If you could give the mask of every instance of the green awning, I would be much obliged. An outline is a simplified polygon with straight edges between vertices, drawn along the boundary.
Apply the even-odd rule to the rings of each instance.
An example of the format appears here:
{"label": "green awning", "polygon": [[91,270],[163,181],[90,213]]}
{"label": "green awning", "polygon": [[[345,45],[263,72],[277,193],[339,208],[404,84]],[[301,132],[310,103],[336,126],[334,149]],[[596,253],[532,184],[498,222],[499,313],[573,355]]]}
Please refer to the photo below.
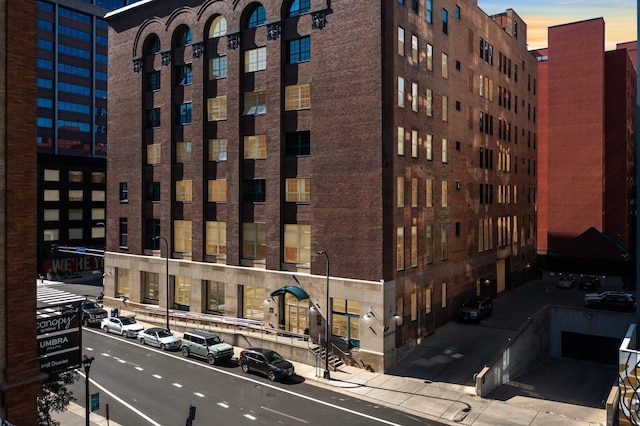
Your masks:
{"label": "green awning", "polygon": [[285,286],[272,292],[270,295],[272,297],[278,296],[287,293],[289,293],[293,295],[299,300],[309,299],[309,295],[305,291],[305,290],[300,287],[294,286]]}

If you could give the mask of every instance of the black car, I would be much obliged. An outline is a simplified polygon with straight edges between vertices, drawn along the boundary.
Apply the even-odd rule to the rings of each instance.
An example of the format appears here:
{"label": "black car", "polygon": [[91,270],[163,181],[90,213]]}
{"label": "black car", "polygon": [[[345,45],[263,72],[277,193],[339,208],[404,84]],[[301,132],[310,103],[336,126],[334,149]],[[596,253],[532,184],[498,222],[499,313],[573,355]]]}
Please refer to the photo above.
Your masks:
{"label": "black car", "polygon": [[589,308],[622,311],[635,311],[636,307],[636,300],[634,295],[629,293],[616,291],[605,291],[600,293],[589,293],[585,294],[584,303],[585,307]]}
{"label": "black car", "polygon": [[277,352],[267,349],[254,347],[242,350],[238,359],[238,362],[244,373],[247,373],[251,371],[255,371],[266,375],[269,380],[273,381],[294,375],[294,366]]}
{"label": "black car", "polygon": [[590,275],[583,275],[580,280],[578,286],[580,290],[591,291],[595,291],[599,289],[600,285],[600,280],[596,276]]}
{"label": "black car", "polygon": [[481,320],[490,316],[493,310],[493,306],[491,298],[483,296],[472,296],[463,304],[458,313],[458,317],[461,321],[480,322]]}

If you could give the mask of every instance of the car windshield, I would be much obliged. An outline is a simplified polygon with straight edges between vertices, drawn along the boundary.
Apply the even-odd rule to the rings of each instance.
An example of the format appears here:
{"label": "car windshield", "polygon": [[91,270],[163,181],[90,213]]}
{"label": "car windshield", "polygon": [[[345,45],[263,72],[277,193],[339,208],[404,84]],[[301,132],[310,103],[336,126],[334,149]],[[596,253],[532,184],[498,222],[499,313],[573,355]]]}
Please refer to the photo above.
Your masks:
{"label": "car windshield", "polygon": [[470,308],[478,308],[480,307],[480,303],[479,300],[475,299],[470,299],[472,300],[467,301],[464,306]]}
{"label": "car windshield", "polygon": [[272,351],[268,351],[264,353],[264,355],[269,363],[274,363],[279,362],[284,360],[285,359],[281,355],[276,352]]}
{"label": "car windshield", "polygon": [[101,309],[101,306],[95,302],[89,301],[91,302],[84,302],[83,304],[84,308],[89,309]]}
{"label": "car windshield", "polygon": [[161,330],[157,332],[158,337],[160,338],[169,337],[173,335],[169,332],[165,330]]}
{"label": "car windshield", "polygon": [[128,317],[124,317],[120,319],[123,325],[128,325],[135,324],[136,322],[134,318]]}
{"label": "car windshield", "polygon": [[207,346],[210,346],[221,343],[221,339],[217,336],[212,337],[208,338],[207,337],[206,342]]}

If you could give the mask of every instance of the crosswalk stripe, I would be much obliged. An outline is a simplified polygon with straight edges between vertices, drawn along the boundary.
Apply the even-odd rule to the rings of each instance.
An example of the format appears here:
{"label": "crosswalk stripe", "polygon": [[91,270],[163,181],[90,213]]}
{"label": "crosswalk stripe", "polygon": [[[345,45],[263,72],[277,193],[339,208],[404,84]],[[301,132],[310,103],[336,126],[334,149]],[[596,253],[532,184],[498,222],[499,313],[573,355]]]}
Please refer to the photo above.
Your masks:
{"label": "crosswalk stripe", "polygon": [[55,304],[69,302],[84,300],[85,297],[64,291],[45,287],[41,287],[37,289],[37,301],[50,304]]}

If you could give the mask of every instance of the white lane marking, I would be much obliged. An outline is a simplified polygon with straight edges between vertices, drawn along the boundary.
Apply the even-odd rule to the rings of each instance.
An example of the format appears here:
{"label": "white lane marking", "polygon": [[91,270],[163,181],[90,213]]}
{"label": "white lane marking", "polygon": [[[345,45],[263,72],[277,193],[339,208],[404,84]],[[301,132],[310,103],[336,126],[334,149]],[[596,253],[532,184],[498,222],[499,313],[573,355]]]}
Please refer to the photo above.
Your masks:
{"label": "white lane marking", "polygon": [[[371,420],[375,422],[393,426],[401,426],[403,425],[382,419],[328,402],[318,399],[286,389],[278,387],[266,382],[257,380],[252,378],[215,367],[165,351],[159,351],[137,344],[132,341],[120,339],[114,336],[105,334],[95,330],[85,328],[84,330],[97,334],[105,338],[110,338],[126,344],[134,345],[139,348],[144,348],[160,356],[164,356],[171,357],[175,359],[190,363],[197,366],[215,371],[237,379],[249,382],[287,394],[338,410]],[[153,375],[157,378],[162,378],[159,376]]]}
{"label": "white lane marking", "polygon": [[144,371],[145,370],[141,367],[135,367],[136,370],[140,371]]}
{"label": "white lane marking", "polygon": [[178,383],[172,383],[172,385],[178,388],[182,388],[182,385]]}
{"label": "white lane marking", "polygon": [[[143,413],[139,410],[122,399],[98,383],[94,380],[90,378],[89,380],[92,384],[117,401],[151,424],[155,426],[162,426],[161,424],[155,421]],[[80,375],[83,377],[86,377],[83,373],[78,370]]]}
{"label": "white lane marking", "polygon": [[290,419],[303,423],[308,424],[309,422],[303,419],[293,416],[286,414],[276,410],[274,410],[264,406],[261,406],[262,409],[269,412],[281,415]]}
{"label": "white lane marking", "polygon": [[203,394],[198,392],[194,392],[194,395],[199,397],[202,398],[206,395]]}
{"label": "white lane marking", "polygon": [[249,414],[246,414],[243,416],[251,420],[257,420],[257,417],[254,416]]}
{"label": "white lane marking", "polygon": [[153,377],[157,379],[162,379],[162,376],[158,375],[159,374],[155,374],[151,377]]}
{"label": "white lane marking", "polygon": [[122,359],[118,359],[118,362],[123,363],[123,364],[127,362],[128,361],[126,361]]}
{"label": "white lane marking", "polygon": [[229,404],[225,402],[219,402],[218,405],[224,408],[229,408]]}

